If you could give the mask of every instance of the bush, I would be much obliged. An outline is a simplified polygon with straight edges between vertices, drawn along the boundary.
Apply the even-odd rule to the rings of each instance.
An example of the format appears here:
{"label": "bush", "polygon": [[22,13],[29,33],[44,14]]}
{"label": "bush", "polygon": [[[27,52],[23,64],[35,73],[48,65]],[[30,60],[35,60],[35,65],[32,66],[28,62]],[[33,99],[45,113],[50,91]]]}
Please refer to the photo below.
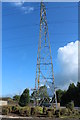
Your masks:
{"label": "bush", "polygon": [[19,101],[19,105],[22,107],[27,106],[29,104],[30,100],[29,93],[29,89],[25,89],[20,97]]}
{"label": "bush", "polygon": [[21,109],[20,107],[19,113],[21,116],[25,116],[29,117],[31,112],[31,109],[28,107],[22,107]]}
{"label": "bush", "polygon": [[12,106],[12,112],[15,112],[16,110],[16,106]]}
{"label": "bush", "polygon": [[60,110],[56,110],[55,113],[56,117],[60,117]]}
{"label": "bush", "polygon": [[43,114],[46,114],[47,108],[45,107],[43,107]]}
{"label": "bush", "polygon": [[42,114],[43,112],[43,108],[41,107],[36,107],[36,110],[37,114]]}
{"label": "bush", "polygon": [[19,95],[15,95],[14,97],[13,95],[13,100],[19,102],[20,98],[20,96]]}
{"label": "bush", "polygon": [[37,111],[36,113],[36,109],[37,108],[33,107],[31,109],[31,115],[36,115]]}
{"label": "bush", "polygon": [[66,108],[70,109],[72,111],[74,108],[74,102],[69,102],[66,106]]}
{"label": "bush", "polygon": [[12,112],[18,114],[19,114],[19,108],[20,110],[19,106],[12,106]]}
{"label": "bush", "polygon": [[72,115],[72,110],[68,109],[68,115]]}
{"label": "bush", "polygon": [[55,109],[54,108],[50,108],[46,110],[49,111],[54,115],[55,113]]}
{"label": "bush", "polygon": [[68,115],[68,109],[66,108],[62,108],[60,111],[60,115]]}
{"label": "bush", "polygon": [[72,113],[74,115],[80,115],[79,110],[73,110]]}
{"label": "bush", "polygon": [[52,117],[53,115],[51,111],[47,111],[46,113],[48,117]]}
{"label": "bush", "polygon": [[24,111],[22,107],[19,111],[19,114],[22,116],[24,116]]}
{"label": "bush", "polygon": [[3,107],[5,108],[2,108],[2,115],[8,115],[9,111],[7,107]]}
{"label": "bush", "polygon": [[12,111],[12,106],[10,106],[8,108],[10,114]]}

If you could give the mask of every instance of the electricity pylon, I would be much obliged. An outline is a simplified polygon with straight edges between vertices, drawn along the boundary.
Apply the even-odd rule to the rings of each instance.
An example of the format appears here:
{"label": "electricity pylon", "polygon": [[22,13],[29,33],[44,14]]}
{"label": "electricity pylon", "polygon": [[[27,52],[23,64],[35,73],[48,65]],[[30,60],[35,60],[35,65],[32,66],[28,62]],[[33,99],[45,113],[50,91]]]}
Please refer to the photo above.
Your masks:
{"label": "electricity pylon", "polygon": [[[51,52],[50,44],[49,39],[48,28],[46,14],[46,10],[45,6],[43,2],[41,2],[40,13],[40,27],[39,42],[38,46],[37,61],[36,74],[35,85],[35,89],[38,90],[39,90],[40,87],[45,85],[48,89],[50,89],[53,95],[55,95],[55,101],[57,106],[56,92],[55,91],[54,81],[53,66]],[[54,91],[53,89],[54,87]]]}

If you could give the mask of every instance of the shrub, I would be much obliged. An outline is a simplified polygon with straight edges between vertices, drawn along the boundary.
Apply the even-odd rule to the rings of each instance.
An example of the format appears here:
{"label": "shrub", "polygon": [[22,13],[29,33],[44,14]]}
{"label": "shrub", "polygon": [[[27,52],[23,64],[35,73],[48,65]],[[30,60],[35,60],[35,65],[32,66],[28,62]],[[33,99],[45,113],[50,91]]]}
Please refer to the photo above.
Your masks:
{"label": "shrub", "polygon": [[50,108],[46,110],[49,111],[54,115],[55,113],[55,109],[54,108]]}
{"label": "shrub", "polygon": [[9,111],[10,114],[12,111],[12,106],[8,106],[7,108]]}
{"label": "shrub", "polygon": [[46,113],[48,117],[52,117],[53,115],[51,111],[47,111]]}
{"label": "shrub", "polygon": [[79,110],[73,110],[72,113],[74,115],[80,115]]}
{"label": "shrub", "polygon": [[12,106],[12,112],[18,114],[19,114],[19,108],[20,110],[19,106]]}
{"label": "shrub", "polygon": [[66,108],[70,109],[72,111],[74,108],[74,102],[69,102],[66,106]]}
{"label": "shrub", "polygon": [[24,111],[22,107],[19,111],[19,113],[22,117],[24,115]]}
{"label": "shrub", "polygon": [[33,107],[31,109],[31,115],[36,115],[36,109],[37,108]]}
{"label": "shrub", "polygon": [[2,115],[8,115],[9,111],[7,107],[3,107],[5,108],[2,108]]}
{"label": "shrub", "polygon": [[20,97],[19,101],[19,105],[22,107],[27,106],[29,104],[30,100],[29,93],[29,89],[25,89]]}
{"label": "shrub", "polygon": [[24,108],[26,113],[26,116],[30,116],[31,114],[31,108],[27,106],[27,107]]}
{"label": "shrub", "polygon": [[68,115],[72,115],[72,110],[68,109]]}
{"label": "shrub", "polygon": [[14,97],[13,95],[13,100],[19,102],[20,98],[20,96],[19,95],[15,95]]}
{"label": "shrub", "polygon": [[41,107],[36,107],[36,110],[37,114],[42,114],[43,112],[43,108]]}
{"label": "shrub", "polygon": [[60,115],[68,115],[68,109],[66,108],[62,108],[60,111]]}
{"label": "shrub", "polygon": [[56,117],[60,117],[60,110],[56,110],[55,113]]}
{"label": "shrub", "polygon": [[47,108],[45,107],[43,107],[43,114],[46,114]]}
{"label": "shrub", "polygon": [[19,114],[22,116],[30,116],[31,110],[29,107],[22,107],[21,109],[20,107]]}

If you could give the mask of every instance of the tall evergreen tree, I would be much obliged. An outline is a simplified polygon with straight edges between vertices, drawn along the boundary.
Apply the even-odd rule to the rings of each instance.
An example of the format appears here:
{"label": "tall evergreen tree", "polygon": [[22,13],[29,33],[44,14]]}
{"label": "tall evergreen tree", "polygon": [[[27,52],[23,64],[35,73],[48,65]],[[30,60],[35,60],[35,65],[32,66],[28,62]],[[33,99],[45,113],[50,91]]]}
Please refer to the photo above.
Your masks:
{"label": "tall evergreen tree", "polygon": [[29,89],[25,89],[22,94],[19,101],[19,105],[23,107],[28,105],[30,100],[29,95]]}

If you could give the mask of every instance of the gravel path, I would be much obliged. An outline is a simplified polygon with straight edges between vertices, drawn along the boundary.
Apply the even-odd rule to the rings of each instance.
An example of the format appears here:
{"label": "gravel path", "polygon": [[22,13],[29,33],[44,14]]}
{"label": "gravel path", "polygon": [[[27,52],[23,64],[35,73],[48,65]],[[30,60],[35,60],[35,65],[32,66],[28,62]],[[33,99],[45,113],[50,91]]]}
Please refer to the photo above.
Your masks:
{"label": "gravel path", "polygon": [[9,116],[11,117],[7,116],[4,116],[0,115],[0,120],[80,120],[80,119],[70,118],[64,118],[66,119],[62,118],[49,118],[37,117],[13,117]]}

